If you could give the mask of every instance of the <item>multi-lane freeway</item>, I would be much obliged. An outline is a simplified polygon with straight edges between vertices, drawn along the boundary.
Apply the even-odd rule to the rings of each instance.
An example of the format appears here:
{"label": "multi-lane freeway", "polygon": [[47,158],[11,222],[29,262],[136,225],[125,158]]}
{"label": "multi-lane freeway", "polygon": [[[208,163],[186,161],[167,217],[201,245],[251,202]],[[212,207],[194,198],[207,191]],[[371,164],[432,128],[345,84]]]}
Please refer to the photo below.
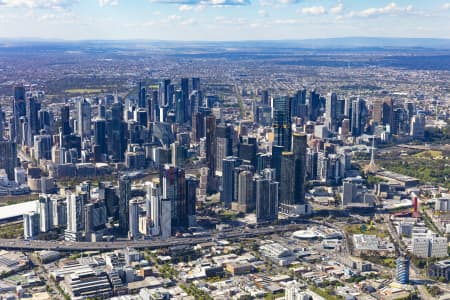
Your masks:
{"label": "multi-lane freeway", "polygon": [[252,229],[246,229],[242,228],[216,234],[210,234],[205,236],[195,237],[174,237],[164,240],[160,239],[148,240],[125,241],[97,242],[81,242],[59,241],[28,240],[8,239],[0,239],[0,249],[19,250],[45,250],[68,251],[90,251],[122,249],[128,247],[139,249],[145,248],[150,249],[164,248],[173,246],[188,245],[194,245],[199,243],[208,242],[218,238],[223,239],[243,239],[278,233],[293,231],[306,228],[304,224],[290,224],[288,225],[281,225]]}

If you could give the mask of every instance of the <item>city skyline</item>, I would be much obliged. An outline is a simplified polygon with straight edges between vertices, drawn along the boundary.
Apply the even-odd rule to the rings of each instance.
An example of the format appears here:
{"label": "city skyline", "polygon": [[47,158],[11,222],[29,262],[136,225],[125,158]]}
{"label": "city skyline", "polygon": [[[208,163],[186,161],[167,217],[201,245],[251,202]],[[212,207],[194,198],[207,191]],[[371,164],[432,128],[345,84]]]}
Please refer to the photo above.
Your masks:
{"label": "city skyline", "polygon": [[157,0],[150,1],[142,0],[130,2],[115,0],[0,0],[0,38],[33,38],[75,40],[91,39],[122,40],[138,39],[155,40],[190,40],[194,41],[207,40],[213,41],[238,40],[272,40],[347,37],[355,36],[378,37],[450,38],[450,32],[441,29],[450,27],[450,1],[434,1],[430,3],[422,1],[348,1],[323,0],[319,1],[301,0]]}

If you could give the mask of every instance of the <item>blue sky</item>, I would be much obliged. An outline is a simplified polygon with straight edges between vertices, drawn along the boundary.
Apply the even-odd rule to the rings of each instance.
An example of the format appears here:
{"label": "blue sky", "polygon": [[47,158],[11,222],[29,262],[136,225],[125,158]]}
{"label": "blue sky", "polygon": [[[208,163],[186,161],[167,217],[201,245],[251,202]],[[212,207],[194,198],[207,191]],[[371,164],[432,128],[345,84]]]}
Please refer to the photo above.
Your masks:
{"label": "blue sky", "polygon": [[423,37],[450,38],[450,0],[399,0],[395,1],[371,0],[241,0],[0,0],[0,37],[15,38],[54,38],[71,40],[88,39],[148,39],[171,40],[230,40],[293,39],[362,36],[393,37]]}

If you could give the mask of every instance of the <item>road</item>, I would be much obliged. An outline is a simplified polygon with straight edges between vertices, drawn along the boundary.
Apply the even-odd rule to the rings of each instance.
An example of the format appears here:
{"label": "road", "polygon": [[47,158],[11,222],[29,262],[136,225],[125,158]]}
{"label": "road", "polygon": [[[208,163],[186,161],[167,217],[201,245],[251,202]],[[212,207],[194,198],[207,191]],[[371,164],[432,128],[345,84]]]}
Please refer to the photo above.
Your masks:
{"label": "road", "polygon": [[280,233],[304,229],[305,224],[290,224],[288,225],[280,225],[248,230],[243,228],[225,232],[198,237],[174,237],[164,240],[157,239],[153,240],[120,241],[102,242],[80,242],[58,241],[29,240],[6,239],[0,239],[0,249],[15,250],[45,250],[68,251],[86,251],[109,250],[122,249],[128,247],[139,249],[145,248],[150,249],[166,248],[172,246],[191,245],[195,245],[199,243],[209,242],[213,239],[243,239],[257,237],[263,235],[268,235],[276,233]]}
{"label": "road", "polygon": [[45,267],[35,255],[29,255],[29,258],[33,265],[37,276],[50,288],[50,291],[48,291],[50,295],[51,299],[60,300],[64,300],[64,297],[60,292],[57,287],[55,281],[50,277],[50,273],[45,269]]}
{"label": "road", "polygon": [[[422,284],[418,284],[424,282],[428,282],[427,277],[422,275],[421,270],[412,263],[410,263],[410,277],[411,281],[417,282],[416,286],[422,300],[423,299],[431,299],[429,300],[435,299],[428,292]],[[405,247],[391,221],[388,218],[387,223],[387,227],[388,231],[391,236],[395,241],[396,249],[399,254],[407,254],[408,250]]]}

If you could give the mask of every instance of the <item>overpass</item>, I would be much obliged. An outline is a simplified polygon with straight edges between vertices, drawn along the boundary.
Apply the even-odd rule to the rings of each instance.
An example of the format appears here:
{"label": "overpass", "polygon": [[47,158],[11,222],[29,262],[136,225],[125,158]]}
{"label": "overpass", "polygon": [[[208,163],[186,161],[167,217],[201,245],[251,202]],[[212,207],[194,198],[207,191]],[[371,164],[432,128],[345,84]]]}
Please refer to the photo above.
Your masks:
{"label": "overpass", "polygon": [[192,237],[173,237],[164,240],[160,239],[150,240],[122,240],[107,242],[81,242],[59,241],[29,240],[7,239],[0,239],[0,249],[28,251],[41,250],[68,251],[66,252],[77,251],[109,251],[129,247],[139,249],[154,249],[185,245],[195,245],[200,243],[209,242],[214,239],[224,239],[237,240],[257,237],[260,236],[299,230],[304,228],[306,224],[291,224],[287,225],[279,225],[253,229],[246,229],[242,228],[216,234],[211,234],[206,236]]}

